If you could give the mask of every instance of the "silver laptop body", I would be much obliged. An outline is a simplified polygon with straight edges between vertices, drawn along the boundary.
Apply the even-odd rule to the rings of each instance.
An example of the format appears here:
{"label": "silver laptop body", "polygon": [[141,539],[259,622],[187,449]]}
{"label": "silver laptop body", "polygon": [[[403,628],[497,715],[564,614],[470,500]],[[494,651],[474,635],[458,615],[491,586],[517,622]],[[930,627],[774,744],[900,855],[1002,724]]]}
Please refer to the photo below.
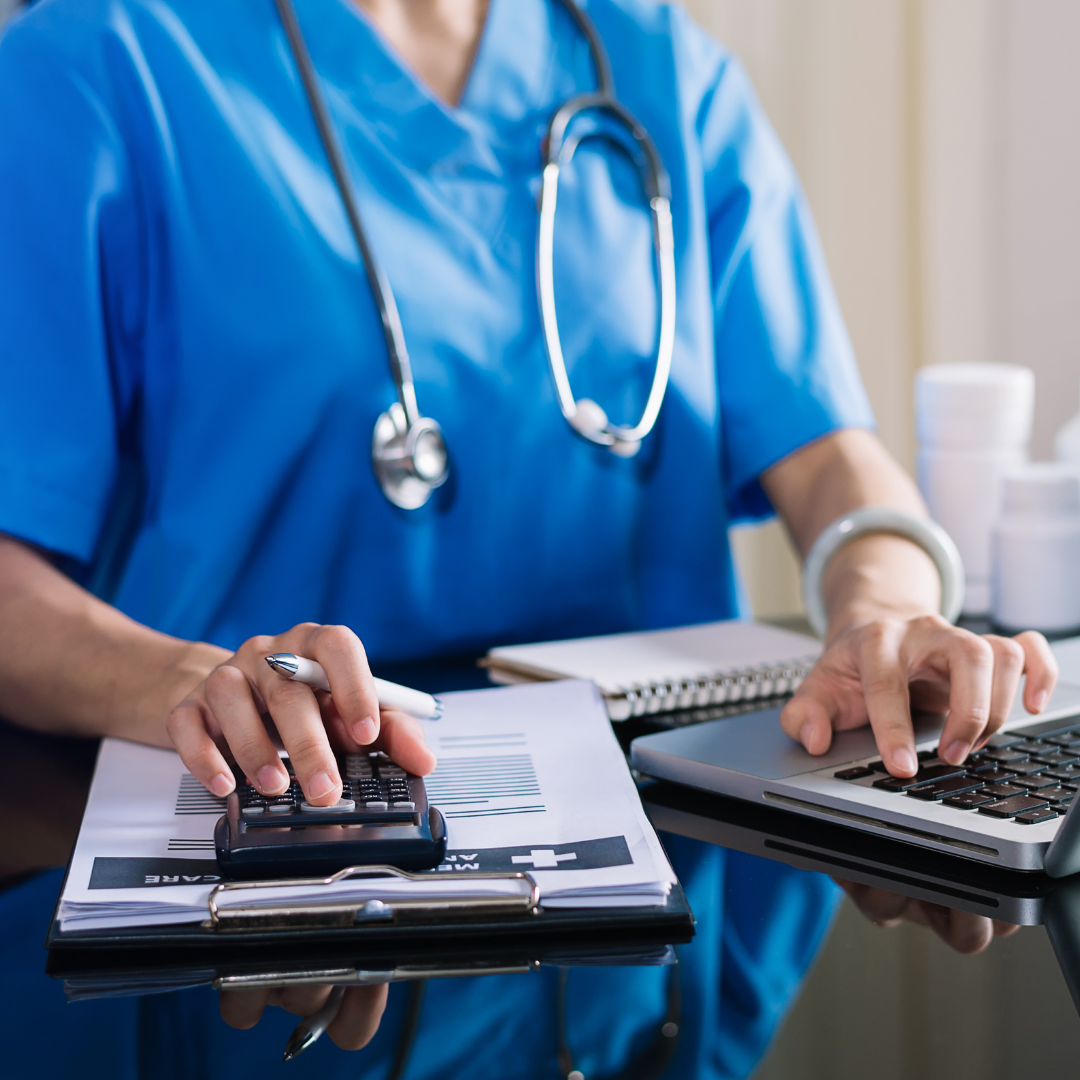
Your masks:
{"label": "silver laptop body", "polygon": [[[648,776],[775,807],[993,865],[1025,871],[1042,871],[1044,855],[1063,821],[1061,816],[1028,825],[1012,817],[995,817],[981,808],[963,809],[943,801],[874,787],[876,782],[886,779],[870,728],[836,733],[829,752],[813,757],[779,727],[779,709],[773,708],[640,737],[631,744],[631,765]],[[1019,750],[1001,750],[1001,757],[1017,756],[1026,748],[1041,748],[1031,740],[1038,738],[1063,778],[1052,786],[1061,795],[1060,788],[1080,787],[1080,765],[1072,781],[1072,765],[1061,764],[1069,757],[1080,757],[1080,687],[1063,681],[1058,686],[1047,709],[1037,716],[1028,715],[1019,703],[994,742],[1005,743],[1010,737],[1027,739]],[[922,713],[915,719],[917,748],[929,768],[945,718]],[[1039,775],[1039,755],[1027,755],[1024,777]],[[836,773],[869,768],[877,761],[878,770],[850,779],[837,778]],[[1075,756],[1067,745],[1070,729],[1078,747]],[[1063,815],[1067,804],[1048,804]],[[1038,789],[1026,793],[1039,802]],[[1065,745],[1044,742],[1053,738]]]}

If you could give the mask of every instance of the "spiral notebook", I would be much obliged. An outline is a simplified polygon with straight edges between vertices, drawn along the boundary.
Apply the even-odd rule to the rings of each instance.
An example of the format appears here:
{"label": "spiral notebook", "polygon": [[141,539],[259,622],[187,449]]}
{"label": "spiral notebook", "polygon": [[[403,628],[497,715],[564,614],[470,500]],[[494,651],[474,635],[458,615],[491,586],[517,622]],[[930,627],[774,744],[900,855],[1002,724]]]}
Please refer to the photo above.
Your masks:
{"label": "spiral notebook", "polygon": [[572,678],[589,679],[599,685],[611,720],[788,694],[795,690],[821,653],[821,643],[812,637],[761,623],[732,620],[655,631],[635,632],[496,648],[482,661],[493,681],[506,684]]}

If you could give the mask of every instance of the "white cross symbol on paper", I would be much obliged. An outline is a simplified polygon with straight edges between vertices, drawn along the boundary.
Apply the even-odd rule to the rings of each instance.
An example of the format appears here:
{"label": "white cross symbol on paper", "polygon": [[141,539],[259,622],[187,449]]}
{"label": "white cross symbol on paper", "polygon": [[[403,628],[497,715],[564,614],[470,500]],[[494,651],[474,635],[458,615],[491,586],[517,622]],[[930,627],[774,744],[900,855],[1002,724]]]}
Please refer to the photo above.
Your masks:
{"label": "white cross symbol on paper", "polygon": [[577,859],[576,853],[555,854],[554,849],[532,849],[529,855],[518,855],[512,856],[512,862],[518,864],[531,863],[534,869],[557,868],[559,862]]}

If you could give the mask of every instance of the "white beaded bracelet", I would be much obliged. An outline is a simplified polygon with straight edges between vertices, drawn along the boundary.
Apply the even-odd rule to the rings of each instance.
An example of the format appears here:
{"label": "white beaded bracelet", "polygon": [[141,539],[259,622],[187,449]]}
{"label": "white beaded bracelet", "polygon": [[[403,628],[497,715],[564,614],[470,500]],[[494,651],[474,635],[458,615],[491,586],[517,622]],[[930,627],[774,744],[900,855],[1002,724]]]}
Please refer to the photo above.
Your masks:
{"label": "white beaded bracelet", "polygon": [[869,533],[883,533],[901,536],[920,546],[933,560],[941,578],[941,615],[954,623],[964,605],[964,569],[957,547],[945,530],[935,523],[905,511],[884,507],[864,507],[838,518],[823,531],[811,548],[804,567],[803,590],[808,621],[817,635],[824,638],[828,625],[828,618],[821,592],[822,580],[826,566],[840,548],[856,538]]}

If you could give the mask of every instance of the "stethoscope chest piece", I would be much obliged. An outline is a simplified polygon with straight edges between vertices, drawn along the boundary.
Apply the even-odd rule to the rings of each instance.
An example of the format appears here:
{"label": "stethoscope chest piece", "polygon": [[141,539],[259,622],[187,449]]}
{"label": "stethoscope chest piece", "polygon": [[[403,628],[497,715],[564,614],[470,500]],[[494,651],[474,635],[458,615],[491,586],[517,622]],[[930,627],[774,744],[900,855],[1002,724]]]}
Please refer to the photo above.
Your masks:
{"label": "stethoscope chest piece", "polygon": [[405,510],[417,509],[426,503],[435,489],[445,483],[449,473],[449,459],[441,429],[435,420],[421,416],[410,424],[400,402],[395,402],[379,416],[374,428],[371,451],[373,466],[379,485],[390,502]]}

